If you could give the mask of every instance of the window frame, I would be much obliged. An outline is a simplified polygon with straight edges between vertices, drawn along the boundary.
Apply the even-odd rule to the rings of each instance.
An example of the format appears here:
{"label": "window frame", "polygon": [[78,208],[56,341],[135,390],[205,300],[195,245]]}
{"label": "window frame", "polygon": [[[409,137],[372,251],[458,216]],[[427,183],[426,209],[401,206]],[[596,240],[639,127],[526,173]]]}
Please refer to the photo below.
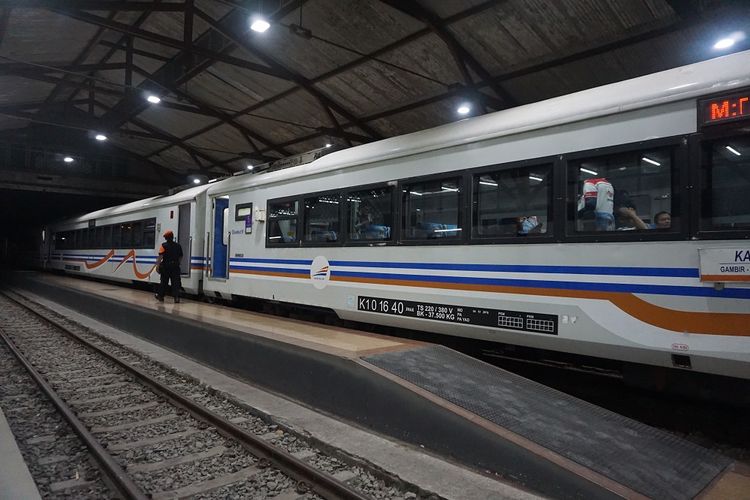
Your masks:
{"label": "window frame", "polygon": [[[395,201],[398,210],[395,221],[397,228],[396,240],[401,246],[423,245],[465,245],[470,239],[470,231],[466,232],[467,222],[467,202],[470,197],[467,193],[466,188],[468,173],[468,169],[457,169],[453,171],[442,172],[400,179],[397,181]],[[406,214],[404,208],[403,194],[405,185],[423,182],[436,181],[457,178],[459,183],[458,219],[461,225],[461,235],[456,238],[410,239],[404,239],[405,220]]]}
{"label": "window frame", "polygon": [[[266,212],[265,235],[266,247],[268,248],[277,247],[284,247],[288,248],[293,247],[301,247],[301,241],[300,234],[301,226],[300,221],[303,216],[302,211],[303,195],[294,195],[296,196],[291,196],[269,199],[266,202]],[[270,222],[274,220],[290,220],[292,219],[296,219],[296,231],[295,240],[292,242],[278,242],[278,243],[270,241],[269,234]],[[287,202],[297,202],[297,212],[295,217],[273,218],[271,216],[270,204],[274,203],[284,203]]]}
{"label": "window frame", "polygon": [[[301,222],[301,234],[298,234],[298,240],[301,247],[335,247],[344,245],[345,236],[342,232],[341,228],[344,222],[343,203],[340,201],[344,199],[343,190],[328,190],[310,193],[305,193],[299,196],[299,204],[298,217]],[[338,208],[339,232],[337,240],[332,242],[305,240],[307,221],[308,223],[305,209],[305,199],[320,197],[325,195],[330,195],[339,196],[340,200]]]}
{"label": "window frame", "polygon": [[[558,233],[558,221],[560,217],[555,203],[557,198],[556,194],[558,190],[557,180],[560,176],[555,156],[543,157],[506,163],[502,163],[474,168],[468,170],[468,183],[471,187],[468,206],[469,228],[469,243],[482,245],[487,244],[533,244],[554,242]],[[474,189],[473,180],[475,176],[490,173],[523,168],[532,168],[536,166],[549,166],[551,176],[547,217],[549,224],[550,216],[552,222],[547,228],[547,232],[537,236],[528,237],[510,236],[486,237],[473,237],[474,207]]]}
{"label": "window frame", "polygon": [[750,239],[750,229],[702,229],[701,224],[703,205],[702,193],[703,189],[702,180],[702,174],[705,167],[703,159],[703,147],[706,143],[716,141],[729,136],[742,135],[742,128],[747,129],[749,120],[732,122],[705,126],[702,131],[692,136],[689,141],[692,179],[690,183],[693,188],[691,195],[691,219],[694,223],[692,234],[699,240],[735,240]]}
{"label": "window frame", "polygon": [[[616,242],[671,241],[688,239],[692,225],[692,214],[688,212],[689,187],[687,182],[689,173],[688,154],[688,134],[663,138],[573,152],[562,155],[563,165],[560,169],[562,181],[564,209],[560,214],[561,220],[561,241],[567,243]],[[575,183],[570,182],[572,163],[585,159],[641,151],[645,149],[667,149],[672,148],[672,168],[671,175],[672,213],[680,213],[680,227],[674,230],[616,231],[589,233],[568,233],[568,224],[571,215],[576,210],[577,194],[574,189]]]}
{"label": "window frame", "polygon": [[[398,181],[392,180],[390,181],[373,183],[355,186],[347,188],[342,191],[345,202],[342,207],[343,213],[344,235],[343,244],[347,246],[359,247],[388,246],[400,244],[400,207],[398,194]],[[366,190],[379,188],[390,188],[391,192],[391,198],[390,203],[392,220],[390,240],[359,240],[350,238],[349,229],[351,225],[351,217],[348,208],[348,198],[350,194]]]}

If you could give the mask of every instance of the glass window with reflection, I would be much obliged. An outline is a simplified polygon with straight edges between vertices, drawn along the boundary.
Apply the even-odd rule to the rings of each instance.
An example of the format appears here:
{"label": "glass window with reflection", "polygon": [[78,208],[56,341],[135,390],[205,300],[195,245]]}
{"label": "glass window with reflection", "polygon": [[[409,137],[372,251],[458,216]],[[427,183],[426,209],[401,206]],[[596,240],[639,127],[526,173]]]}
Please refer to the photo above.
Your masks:
{"label": "glass window with reflection", "polygon": [[473,175],[472,238],[484,238],[540,236],[547,233],[551,225],[551,194],[552,168],[551,165],[513,168]]}
{"label": "glass window with reflection", "polygon": [[675,173],[671,148],[660,148],[593,157],[569,162],[569,199],[574,200],[568,218],[568,233],[583,232],[648,231],[666,231],[677,228],[677,216],[674,209],[672,187]]}
{"label": "glass window with reflection", "polygon": [[702,202],[700,226],[702,230],[750,230],[750,135],[732,137],[705,143],[703,147],[703,157],[701,191]]}
{"label": "glass window with reflection", "polygon": [[462,229],[461,224],[461,186],[459,177],[430,180],[404,184],[402,193],[403,227],[403,239],[410,240],[453,239],[460,238]]}
{"label": "glass window with reflection", "polygon": [[346,204],[349,227],[349,239],[353,241],[391,241],[393,218],[393,187],[385,186],[350,192],[347,197]]}
{"label": "glass window with reflection", "polygon": [[319,242],[328,243],[338,241],[340,230],[340,204],[341,198],[340,194],[330,193],[304,199],[304,211],[305,230],[304,240],[307,242]]}
{"label": "glass window with reflection", "polygon": [[298,201],[294,200],[273,202],[268,203],[267,243],[277,245],[294,243],[298,241],[297,231],[298,209]]}
{"label": "glass window with reflection", "polygon": [[143,248],[155,248],[156,238],[156,218],[152,218],[144,221]]}

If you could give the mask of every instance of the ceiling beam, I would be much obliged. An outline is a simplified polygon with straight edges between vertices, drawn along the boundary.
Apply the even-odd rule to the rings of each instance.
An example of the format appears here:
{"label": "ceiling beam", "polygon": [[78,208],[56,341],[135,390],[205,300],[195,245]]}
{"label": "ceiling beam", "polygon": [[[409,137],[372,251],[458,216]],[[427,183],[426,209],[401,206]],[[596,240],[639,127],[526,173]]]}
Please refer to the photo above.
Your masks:
{"label": "ceiling beam", "polygon": [[360,123],[355,115],[326,95],[305,78],[279,63],[272,57],[261,50],[252,43],[247,35],[247,17],[245,13],[236,10],[224,17],[221,21],[217,21],[196,7],[195,13],[205,21],[213,28],[235,43],[251,53],[279,73],[284,75],[286,80],[290,80],[317,99],[332,120],[334,127],[340,127],[330,111],[335,111],[358,126],[375,139],[382,138],[381,134],[363,122]]}
{"label": "ceiling beam", "polygon": [[[88,91],[91,89],[89,83],[81,82],[68,81],[61,77],[22,70],[17,70],[15,71],[7,71],[6,74],[28,79],[49,83],[55,85],[59,85]],[[96,93],[119,96],[123,96],[123,91],[120,89],[113,89],[95,85],[94,90]]]}
{"label": "ceiling beam", "polygon": [[259,134],[232,120],[227,113],[212,107],[207,103],[198,98],[193,96],[186,92],[181,90],[174,85],[167,82],[156,81],[153,77],[141,69],[136,67],[137,71],[147,78],[180,98],[190,102],[197,108],[200,114],[211,116],[220,120],[236,129],[248,142],[251,147],[256,147],[248,137],[253,138],[267,146],[271,150],[275,150],[284,155],[288,155],[292,153],[282,148],[276,148],[271,140]]}
{"label": "ceiling beam", "polygon": [[[0,63],[0,74],[5,72],[17,74],[20,73],[72,73],[83,73],[94,71],[121,70],[126,68],[125,63],[87,64],[80,64],[76,63],[62,66],[57,66],[47,63],[35,63],[31,64],[20,62],[12,62],[10,63]],[[69,75],[76,77],[89,78],[84,73],[78,75]]]}
{"label": "ceiling beam", "polygon": [[[77,65],[83,63],[88,57],[91,52],[96,46],[105,32],[105,28],[100,27],[73,61],[73,65]],[[60,85],[56,85],[55,87],[46,98],[45,102],[51,102],[55,100],[64,87]],[[113,12],[108,16],[111,20],[117,13]],[[70,77],[66,75],[62,78],[66,80]]]}
{"label": "ceiling beam", "polygon": [[101,0],[0,0],[0,8],[8,7],[13,8],[26,8],[63,9],[72,8],[81,10],[110,11],[163,12],[182,12],[185,7],[184,3],[162,3],[158,4],[148,1],[123,1]]}
{"label": "ceiling beam", "polygon": [[[348,63],[340,66],[311,79],[310,83],[314,85],[368,62],[375,61],[382,55],[389,53],[430,33],[430,28],[425,28]],[[298,91],[298,87],[293,87],[278,94],[248,106],[230,115],[234,119],[276,102]],[[459,21],[467,17],[480,14],[484,11],[507,0],[490,0],[458,13],[445,19],[445,23],[451,23]],[[207,132],[221,125],[221,121],[208,125],[182,138],[187,140]]]}
{"label": "ceiling beam", "polygon": [[[437,15],[414,0],[379,0],[394,9],[418,20],[426,24],[446,45],[453,57],[459,70],[462,74],[466,85],[472,87],[474,82],[468,70],[469,66],[483,81],[491,81],[491,75],[472,54],[465,49],[447,27],[445,21]],[[497,109],[515,106],[519,103],[513,96],[500,85],[496,83],[490,83],[491,90],[500,98],[502,102],[493,106]]]}
{"label": "ceiling beam", "polygon": [[[164,62],[171,60],[171,57],[165,56],[141,49],[133,48],[132,50],[132,54],[157,60]],[[115,50],[124,51],[128,50],[127,46],[123,46],[117,43],[111,42],[104,40],[99,41],[99,45],[111,48]]]}
{"label": "ceiling beam", "polygon": [[[78,10],[66,9],[49,9],[58,14],[91,24],[104,27],[122,33],[180,50],[184,48],[184,41],[137,28],[130,25],[118,22]],[[212,50],[202,45],[212,45],[207,43],[199,43],[201,36],[191,48],[193,54],[220,62],[283,79],[287,79],[287,75],[266,66],[235,57],[221,54],[217,50]]]}

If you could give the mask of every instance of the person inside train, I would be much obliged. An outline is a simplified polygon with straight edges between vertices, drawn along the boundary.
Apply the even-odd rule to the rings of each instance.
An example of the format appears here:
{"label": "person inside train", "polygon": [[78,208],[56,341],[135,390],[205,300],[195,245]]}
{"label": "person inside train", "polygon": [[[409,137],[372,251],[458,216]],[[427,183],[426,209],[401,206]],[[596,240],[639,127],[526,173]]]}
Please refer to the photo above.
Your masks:
{"label": "person inside train", "polygon": [[638,216],[636,207],[631,198],[627,190],[616,190],[614,198],[615,225],[617,231],[640,230],[650,229],[649,225]]}
{"label": "person inside train", "polygon": [[181,273],[180,266],[180,262],[183,256],[183,251],[181,245],[174,241],[174,235],[171,230],[167,230],[163,235],[165,239],[159,249],[159,254],[156,264],[156,269],[160,276],[160,281],[159,290],[154,296],[159,302],[163,302],[167,288],[171,283],[171,291],[175,303],[180,303]]}
{"label": "person inside train", "polygon": [[521,216],[516,218],[516,234],[519,236],[525,236],[531,234],[536,234],[542,232],[543,224],[538,217],[533,215],[534,216]]}
{"label": "person inside train", "polygon": [[615,191],[611,183],[604,177],[591,178],[584,181],[578,204],[578,216],[584,231],[611,231],[615,229],[614,203]]}
{"label": "person inside train", "polygon": [[649,224],[649,228],[654,229],[671,229],[671,221],[672,217],[670,213],[666,211],[662,211],[654,214],[653,224]]}

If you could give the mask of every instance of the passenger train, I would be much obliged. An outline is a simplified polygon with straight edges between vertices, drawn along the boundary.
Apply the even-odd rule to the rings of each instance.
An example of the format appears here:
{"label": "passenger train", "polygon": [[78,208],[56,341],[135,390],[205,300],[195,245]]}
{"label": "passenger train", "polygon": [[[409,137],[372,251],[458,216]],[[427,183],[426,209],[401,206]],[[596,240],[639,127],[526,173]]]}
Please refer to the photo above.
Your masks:
{"label": "passenger train", "polygon": [[183,287],[190,293],[223,298],[249,297],[331,310],[342,319],[670,368],[750,379],[750,55],[743,52],[335,152],[304,165],[264,173],[236,175],[213,183],[102,210],[48,226],[44,257],[46,268],[108,280],[158,283],[154,267],[162,232],[172,230],[188,256],[183,265]]}

